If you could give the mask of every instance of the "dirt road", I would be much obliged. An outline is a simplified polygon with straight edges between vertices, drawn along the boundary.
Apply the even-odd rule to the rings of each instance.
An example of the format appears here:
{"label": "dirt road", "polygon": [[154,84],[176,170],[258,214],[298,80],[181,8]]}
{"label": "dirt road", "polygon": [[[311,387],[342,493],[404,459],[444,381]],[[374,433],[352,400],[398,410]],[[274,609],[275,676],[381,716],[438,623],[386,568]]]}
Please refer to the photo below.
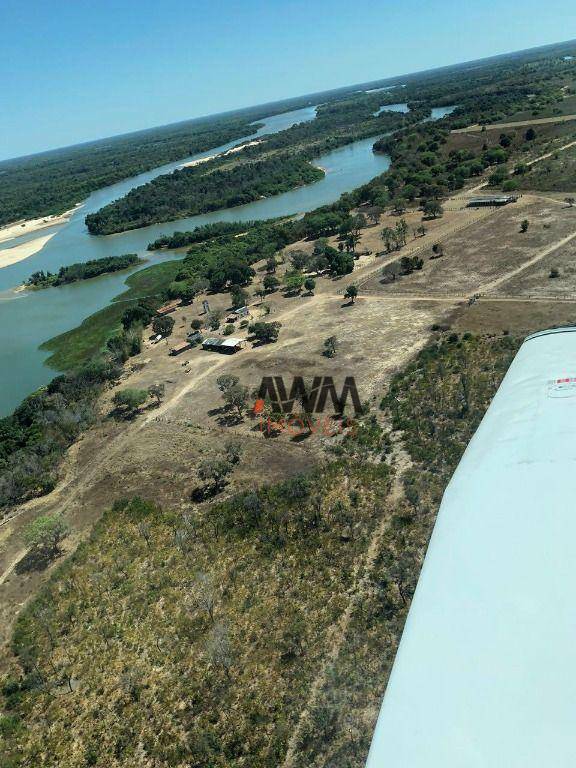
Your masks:
{"label": "dirt road", "polygon": [[[529,126],[554,123],[559,123],[568,122],[576,120],[576,114],[571,114],[544,118],[535,118],[528,120],[522,120],[514,122],[507,122],[490,124],[486,124],[486,130],[496,130],[510,128],[514,128],[522,126]],[[479,124],[473,124],[473,125],[458,129],[454,129],[450,132],[456,134],[465,133],[469,133],[481,131],[483,126]]]}

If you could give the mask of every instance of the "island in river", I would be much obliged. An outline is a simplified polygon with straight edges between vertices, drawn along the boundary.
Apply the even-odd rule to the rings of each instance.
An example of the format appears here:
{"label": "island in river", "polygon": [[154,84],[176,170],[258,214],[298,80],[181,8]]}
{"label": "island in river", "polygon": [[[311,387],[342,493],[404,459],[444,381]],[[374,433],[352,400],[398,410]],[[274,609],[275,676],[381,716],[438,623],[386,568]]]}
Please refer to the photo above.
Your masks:
{"label": "island in river", "polygon": [[33,273],[25,282],[25,287],[31,289],[40,289],[72,283],[82,280],[87,280],[106,274],[124,270],[142,263],[146,260],[133,253],[116,256],[111,256],[63,266],[55,273],[48,271],[40,270]]}

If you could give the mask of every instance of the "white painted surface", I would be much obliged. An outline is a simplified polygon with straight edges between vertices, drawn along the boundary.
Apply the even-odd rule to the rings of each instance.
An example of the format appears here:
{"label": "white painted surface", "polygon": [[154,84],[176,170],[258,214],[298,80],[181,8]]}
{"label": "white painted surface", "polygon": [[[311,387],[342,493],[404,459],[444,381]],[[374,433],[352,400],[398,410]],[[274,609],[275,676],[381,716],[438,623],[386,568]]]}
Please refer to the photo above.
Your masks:
{"label": "white painted surface", "polygon": [[569,768],[576,763],[576,328],[540,333],[524,341],[445,493],[381,710],[367,764],[368,768]]}

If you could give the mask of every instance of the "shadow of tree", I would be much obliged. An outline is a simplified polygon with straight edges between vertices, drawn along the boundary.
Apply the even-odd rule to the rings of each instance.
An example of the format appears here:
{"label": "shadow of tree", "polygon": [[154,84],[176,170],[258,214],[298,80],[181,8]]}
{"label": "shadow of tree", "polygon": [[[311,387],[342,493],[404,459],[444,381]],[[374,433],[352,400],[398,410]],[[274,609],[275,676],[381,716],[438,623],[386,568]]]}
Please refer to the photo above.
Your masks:
{"label": "shadow of tree", "polygon": [[30,572],[43,572],[61,553],[60,551],[48,552],[39,549],[33,548],[15,565],[14,572],[19,575]]}

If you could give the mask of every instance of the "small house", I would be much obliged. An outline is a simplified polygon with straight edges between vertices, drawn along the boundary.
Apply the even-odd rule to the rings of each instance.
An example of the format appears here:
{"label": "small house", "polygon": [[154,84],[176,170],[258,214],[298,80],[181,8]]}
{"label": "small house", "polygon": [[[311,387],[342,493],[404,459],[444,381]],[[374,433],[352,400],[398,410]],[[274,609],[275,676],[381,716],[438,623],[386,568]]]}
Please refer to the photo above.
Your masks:
{"label": "small house", "polygon": [[247,342],[243,339],[232,337],[222,338],[212,337],[205,339],[202,343],[203,350],[219,352],[226,354],[233,354],[242,349]]}
{"label": "small house", "polygon": [[243,306],[232,311],[232,312],[226,319],[226,323],[233,323],[237,320],[241,318],[248,317],[249,315],[249,310],[247,306]]}

